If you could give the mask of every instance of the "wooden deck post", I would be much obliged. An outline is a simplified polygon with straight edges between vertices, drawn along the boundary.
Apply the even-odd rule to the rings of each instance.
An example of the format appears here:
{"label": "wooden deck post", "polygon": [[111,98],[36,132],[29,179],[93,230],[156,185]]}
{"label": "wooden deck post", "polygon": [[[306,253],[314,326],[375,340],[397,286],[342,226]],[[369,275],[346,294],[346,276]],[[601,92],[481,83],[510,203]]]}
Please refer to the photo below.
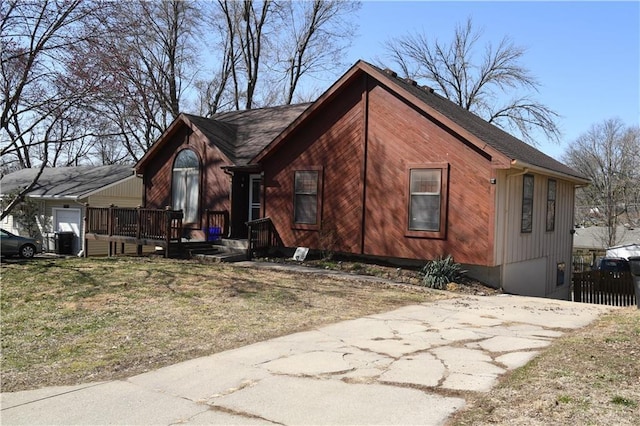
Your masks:
{"label": "wooden deck post", "polygon": [[83,228],[83,246],[84,250],[83,253],[83,257],[86,258],[88,257],[88,240],[86,237],[89,221],[88,214],[89,216],[89,203],[85,203],[85,211],[84,209],[85,214],[83,220],[84,221]]}
{"label": "wooden deck post", "polygon": [[[114,228],[114,207],[115,207],[112,203],[109,207],[108,214],[107,227],[108,225],[108,235],[110,238],[113,234]],[[108,257],[112,257],[114,254],[113,255],[114,247],[115,243],[110,240],[112,239],[109,239]]]}
{"label": "wooden deck post", "polygon": [[166,205],[165,210],[165,242],[166,246],[165,251],[165,258],[169,258],[169,254],[171,241],[171,224],[172,220],[171,215],[171,207]]}
{"label": "wooden deck post", "polygon": [[[142,206],[138,205],[137,208],[136,212],[137,218],[137,222],[136,237],[137,241],[140,241],[142,233],[142,221],[143,219],[141,211],[142,210]],[[143,250],[143,248],[141,244],[137,244],[136,247],[136,255],[138,256],[142,256]]]}

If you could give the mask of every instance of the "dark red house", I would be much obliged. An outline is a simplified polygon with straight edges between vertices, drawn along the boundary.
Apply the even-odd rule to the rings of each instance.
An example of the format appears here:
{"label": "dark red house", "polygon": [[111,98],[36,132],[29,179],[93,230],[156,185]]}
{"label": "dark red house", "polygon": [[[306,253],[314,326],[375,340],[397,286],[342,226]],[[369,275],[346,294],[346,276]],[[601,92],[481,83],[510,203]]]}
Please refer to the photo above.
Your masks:
{"label": "dark red house", "polygon": [[246,222],[260,217],[260,167],[247,163],[311,104],[280,107],[220,113],[209,119],[182,113],[169,127],[138,163],[135,168],[144,181],[144,205],[148,208],[164,208],[168,206],[185,211],[183,223],[189,238],[204,238],[205,216],[207,210],[232,212],[230,219],[230,236],[236,238],[247,238]]}
{"label": "dark red house", "polygon": [[566,298],[569,290],[575,186],[589,183],[578,173],[432,91],[360,60],[313,104],[220,114],[208,119],[185,115],[178,118],[136,167],[145,180],[145,201],[148,207],[171,206],[184,209],[194,235],[202,231],[204,209],[230,209],[232,237],[246,237],[245,221],[268,216],[284,247],[304,247],[385,258],[424,260],[450,254],[477,277],[513,293]]}

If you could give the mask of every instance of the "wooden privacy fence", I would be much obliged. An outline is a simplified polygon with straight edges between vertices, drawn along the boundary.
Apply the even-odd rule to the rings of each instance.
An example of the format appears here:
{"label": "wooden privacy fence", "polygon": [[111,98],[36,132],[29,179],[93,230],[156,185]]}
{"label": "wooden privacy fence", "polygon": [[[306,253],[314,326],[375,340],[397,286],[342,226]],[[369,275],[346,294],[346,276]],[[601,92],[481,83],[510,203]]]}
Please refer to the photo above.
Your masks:
{"label": "wooden privacy fence", "polygon": [[573,274],[572,282],[573,286],[573,297],[574,301],[578,302],[609,305],[616,306],[629,306],[636,305],[636,299],[633,278],[630,272],[626,271],[622,272],[606,271],[595,270],[595,271],[577,272]]}

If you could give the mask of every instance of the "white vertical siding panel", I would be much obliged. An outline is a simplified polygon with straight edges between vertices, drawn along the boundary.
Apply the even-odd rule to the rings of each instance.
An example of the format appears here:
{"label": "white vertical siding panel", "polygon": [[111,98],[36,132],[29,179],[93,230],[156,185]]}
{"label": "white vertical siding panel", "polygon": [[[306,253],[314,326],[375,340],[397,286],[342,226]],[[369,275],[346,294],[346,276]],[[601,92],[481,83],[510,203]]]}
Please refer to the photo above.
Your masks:
{"label": "white vertical siding panel", "polygon": [[[503,180],[509,180],[503,188],[499,188],[499,194],[505,194],[506,197],[498,196],[498,203],[510,203],[507,207],[503,205],[499,206],[496,229],[499,236],[498,243],[500,247],[496,251],[497,255],[497,264],[507,265],[537,259],[546,258],[546,272],[543,276],[544,282],[539,283],[545,295],[555,295],[562,298],[569,285],[570,277],[569,273],[571,258],[571,250],[572,238],[570,232],[573,226],[574,185],[570,182],[556,179],[557,188],[556,203],[556,221],[554,231],[546,232],[547,190],[549,177],[539,174],[531,173],[534,177],[533,225],[531,233],[521,233],[522,193],[523,175],[503,177]],[[565,285],[559,289],[556,285],[556,270],[559,262],[564,262],[566,267],[565,280]]]}

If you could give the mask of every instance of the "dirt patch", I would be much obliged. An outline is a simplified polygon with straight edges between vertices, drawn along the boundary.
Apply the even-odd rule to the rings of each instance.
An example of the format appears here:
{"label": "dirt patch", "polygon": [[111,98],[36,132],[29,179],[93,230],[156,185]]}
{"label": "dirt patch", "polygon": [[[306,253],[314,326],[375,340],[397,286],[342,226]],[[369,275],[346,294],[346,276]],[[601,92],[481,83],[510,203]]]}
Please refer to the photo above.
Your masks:
{"label": "dirt patch", "polygon": [[[312,259],[301,262],[289,258],[277,257],[258,259],[261,261],[282,264],[300,265],[307,267],[328,270],[341,271],[350,274],[372,276],[389,280],[398,283],[408,284],[414,286],[423,287],[422,278],[417,267],[402,267],[385,265],[351,260],[328,259]],[[482,296],[493,295],[502,293],[501,290],[493,288],[477,280],[465,276],[460,282],[454,283],[450,283],[446,286],[446,290],[450,292]]]}

